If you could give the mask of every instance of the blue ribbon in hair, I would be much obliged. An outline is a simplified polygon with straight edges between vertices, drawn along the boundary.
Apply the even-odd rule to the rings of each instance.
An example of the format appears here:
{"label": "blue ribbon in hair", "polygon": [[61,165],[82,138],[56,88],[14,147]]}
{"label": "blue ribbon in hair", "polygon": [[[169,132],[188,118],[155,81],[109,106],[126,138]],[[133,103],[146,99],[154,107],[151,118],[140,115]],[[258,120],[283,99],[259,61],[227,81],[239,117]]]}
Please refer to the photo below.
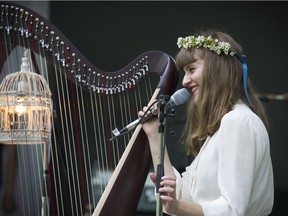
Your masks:
{"label": "blue ribbon in hair", "polygon": [[246,56],[244,55],[243,54],[241,60],[243,72],[243,83],[245,95],[249,103],[252,105],[252,103],[248,94],[247,85],[248,74],[248,70],[246,62]]}

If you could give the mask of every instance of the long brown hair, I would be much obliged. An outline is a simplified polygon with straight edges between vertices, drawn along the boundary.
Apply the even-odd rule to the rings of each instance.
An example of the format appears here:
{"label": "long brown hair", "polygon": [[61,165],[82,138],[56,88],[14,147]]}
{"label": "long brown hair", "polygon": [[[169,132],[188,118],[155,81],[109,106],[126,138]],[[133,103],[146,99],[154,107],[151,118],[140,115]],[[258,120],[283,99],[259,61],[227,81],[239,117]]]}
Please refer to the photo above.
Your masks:
{"label": "long brown hair", "polygon": [[197,155],[207,137],[212,135],[219,129],[221,120],[224,115],[231,110],[235,103],[240,99],[255,113],[259,116],[267,128],[269,127],[268,121],[266,115],[265,110],[261,102],[258,98],[256,92],[249,79],[247,85],[249,97],[252,103],[250,104],[245,96],[243,84],[242,65],[239,56],[242,56],[242,48],[233,38],[226,34],[218,31],[219,32],[204,32],[200,34],[206,37],[210,34],[213,39],[218,39],[224,42],[229,42],[233,51],[237,54],[234,56],[226,56],[224,53],[219,55],[206,48],[199,48],[181,49],[176,56],[176,63],[179,70],[183,70],[184,66],[194,61],[195,55],[204,60],[202,83],[199,88],[199,94],[197,102],[195,104],[192,98],[188,106],[187,115],[187,120],[183,135],[185,137],[184,142],[186,143],[187,151],[190,154]]}

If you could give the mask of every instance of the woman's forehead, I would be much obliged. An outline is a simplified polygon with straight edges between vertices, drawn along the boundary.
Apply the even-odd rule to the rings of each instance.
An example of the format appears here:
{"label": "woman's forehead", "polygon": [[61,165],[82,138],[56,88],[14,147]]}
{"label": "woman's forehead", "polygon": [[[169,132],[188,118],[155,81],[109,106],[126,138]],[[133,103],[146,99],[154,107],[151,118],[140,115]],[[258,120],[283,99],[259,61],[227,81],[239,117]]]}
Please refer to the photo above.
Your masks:
{"label": "woman's forehead", "polygon": [[190,67],[194,67],[198,66],[202,64],[204,64],[204,60],[203,59],[199,57],[195,57],[192,62],[185,64],[187,65],[184,65],[183,69]]}

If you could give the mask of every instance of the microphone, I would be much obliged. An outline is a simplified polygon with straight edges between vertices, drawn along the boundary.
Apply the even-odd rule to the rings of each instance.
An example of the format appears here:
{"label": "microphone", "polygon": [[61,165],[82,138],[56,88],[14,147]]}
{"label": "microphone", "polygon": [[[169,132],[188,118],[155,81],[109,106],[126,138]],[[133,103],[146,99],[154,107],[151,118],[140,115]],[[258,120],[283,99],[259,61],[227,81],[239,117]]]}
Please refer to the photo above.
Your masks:
{"label": "microphone", "polygon": [[[183,104],[188,101],[190,97],[190,93],[189,92],[186,88],[184,88],[177,90],[170,98],[170,99],[166,106],[169,110],[170,109],[176,106]],[[141,123],[141,124],[158,115],[158,109],[152,109],[151,112],[152,115],[144,117],[141,117],[128,124],[128,125],[119,131],[116,127],[112,132],[115,135],[113,136],[117,136],[123,133],[127,132],[131,130],[136,126]]]}

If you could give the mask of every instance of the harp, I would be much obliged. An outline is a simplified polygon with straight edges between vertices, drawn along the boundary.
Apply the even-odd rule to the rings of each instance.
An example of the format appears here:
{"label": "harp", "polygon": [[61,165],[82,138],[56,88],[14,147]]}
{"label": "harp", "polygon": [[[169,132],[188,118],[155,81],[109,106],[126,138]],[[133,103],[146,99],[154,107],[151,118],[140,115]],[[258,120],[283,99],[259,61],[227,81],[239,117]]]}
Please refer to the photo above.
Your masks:
{"label": "harp", "polygon": [[[3,143],[10,148],[13,153],[9,164],[13,166],[15,182],[14,187],[17,194],[18,211],[20,215],[91,215],[134,215],[138,204],[151,162],[149,147],[145,134],[139,125],[135,130],[111,141],[113,128],[124,126],[137,118],[138,110],[162,94],[171,95],[175,90],[178,80],[178,75],[173,58],[160,51],[149,51],[137,57],[122,69],[114,72],[106,72],[96,67],[53,25],[39,14],[27,8],[8,2],[1,2],[0,21],[0,56],[1,79],[13,72],[19,71],[22,57],[29,59],[30,69],[36,74],[43,76],[51,91],[51,120],[43,118],[43,110],[35,114],[42,123],[51,121],[51,129],[40,126],[44,137],[37,141],[29,141],[30,134],[26,133],[26,139],[18,141],[10,123],[5,122],[7,111],[2,105],[8,101],[4,93],[0,103],[0,114],[1,133],[10,135]],[[11,119],[16,123],[16,117]]]}

